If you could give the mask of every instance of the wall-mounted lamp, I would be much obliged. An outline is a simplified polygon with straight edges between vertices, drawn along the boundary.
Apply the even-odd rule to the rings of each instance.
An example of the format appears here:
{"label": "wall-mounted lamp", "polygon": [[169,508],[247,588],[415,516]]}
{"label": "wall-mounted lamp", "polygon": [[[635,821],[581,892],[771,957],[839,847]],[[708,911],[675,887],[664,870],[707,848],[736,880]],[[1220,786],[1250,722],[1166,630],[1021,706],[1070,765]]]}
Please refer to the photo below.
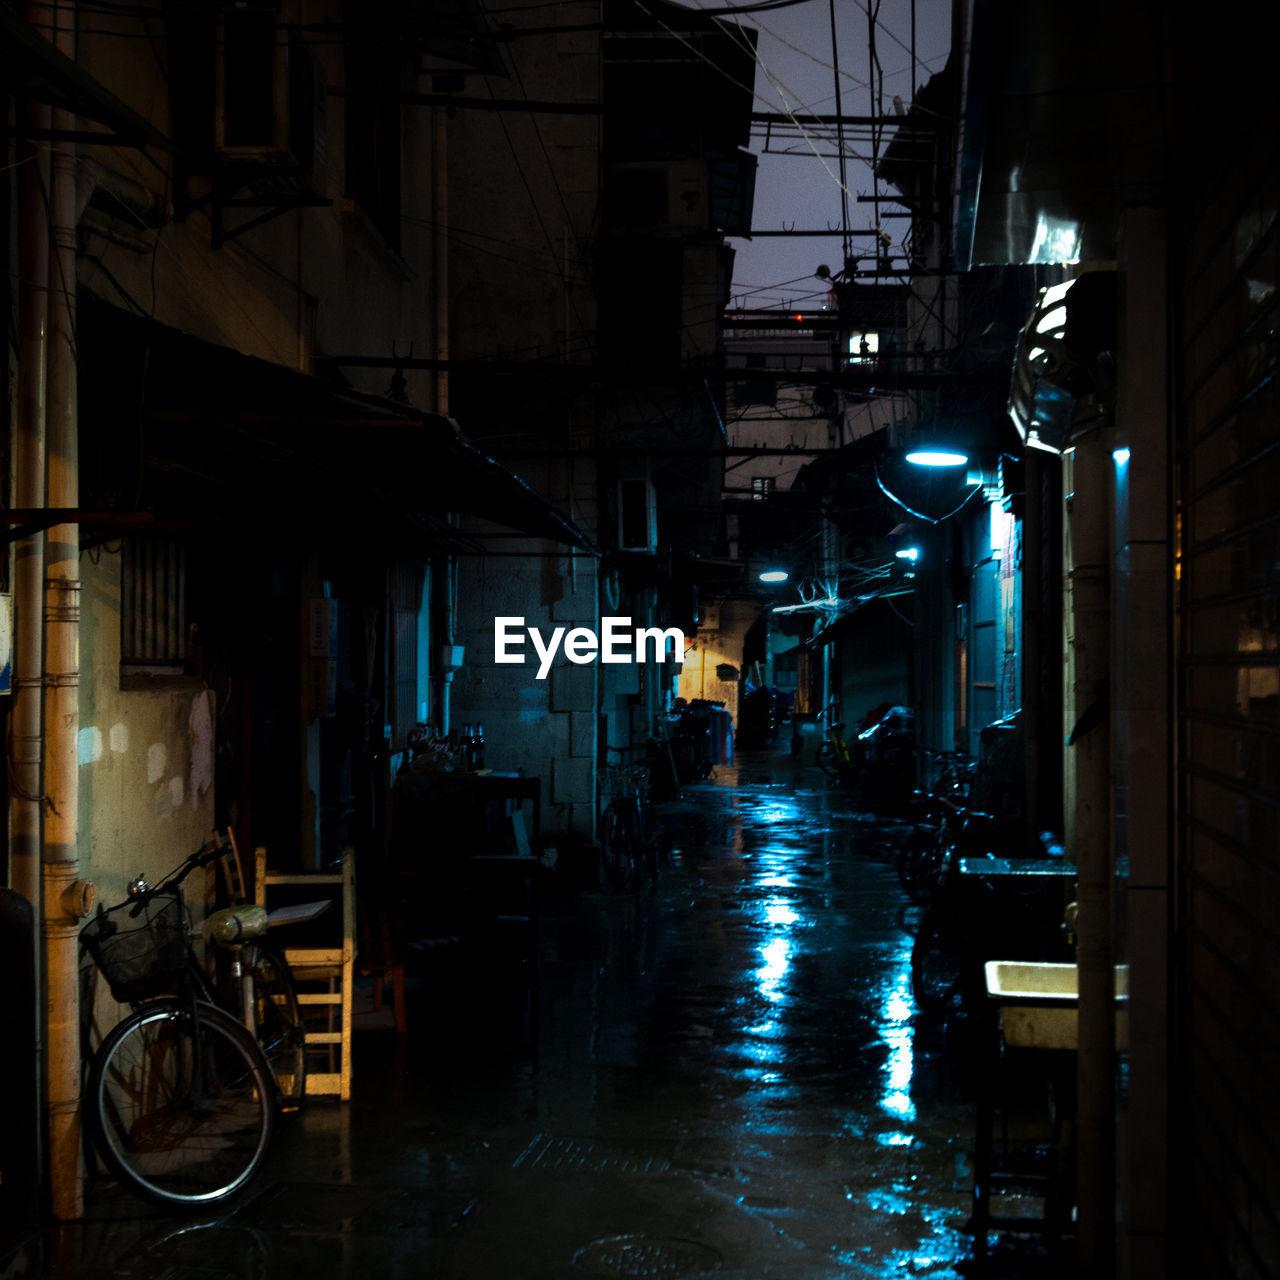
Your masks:
{"label": "wall-mounted lamp", "polygon": [[895,554],[897,558],[915,562],[918,558],[920,553],[919,548],[913,546],[900,549]]}

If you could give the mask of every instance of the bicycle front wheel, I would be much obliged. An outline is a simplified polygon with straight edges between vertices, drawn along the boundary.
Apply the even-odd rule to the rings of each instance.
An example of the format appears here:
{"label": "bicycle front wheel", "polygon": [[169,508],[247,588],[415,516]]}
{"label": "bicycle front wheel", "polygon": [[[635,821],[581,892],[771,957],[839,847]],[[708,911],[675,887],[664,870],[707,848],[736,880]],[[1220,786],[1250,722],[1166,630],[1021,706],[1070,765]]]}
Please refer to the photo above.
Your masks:
{"label": "bicycle front wheel", "polygon": [[306,1060],[305,1031],[292,973],[280,953],[272,947],[260,946],[245,966],[245,979],[253,982],[256,1032],[259,1045],[271,1068],[278,1089],[281,1112],[294,1112],[300,1109],[306,1092]]}
{"label": "bicycle front wheel", "polygon": [[933,900],[945,879],[950,864],[951,846],[948,834],[944,826],[921,823],[908,836],[898,852],[898,870],[900,883],[910,899],[917,904],[925,905]]}
{"label": "bicycle front wheel", "polygon": [[266,1060],[248,1032],[223,1011],[201,1003],[192,1008],[181,1000],[164,1000],[147,1005],[113,1029],[97,1051],[90,1076],[87,1113],[93,1140],[109,1168],[131,1191],[160,1204],[193,1207],[218,1203],[242,1191],[262,1166],[273,1129],[275,1089]]}

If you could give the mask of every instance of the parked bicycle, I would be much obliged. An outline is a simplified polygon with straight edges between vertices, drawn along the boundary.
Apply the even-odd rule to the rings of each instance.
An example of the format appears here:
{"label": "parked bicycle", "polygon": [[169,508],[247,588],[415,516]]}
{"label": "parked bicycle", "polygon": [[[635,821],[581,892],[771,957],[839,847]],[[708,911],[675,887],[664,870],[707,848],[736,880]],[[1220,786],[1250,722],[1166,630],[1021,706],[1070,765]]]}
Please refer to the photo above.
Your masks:
{"label": "parked bicycle", "polygon": [[911,953],[911,987],[917,1006],[924,1012],[946,1012],[957,1002],[969,1009],[982,1000],[984,962],[992,957],[994,947],[1003,958],[1037,960],[1054,959],[1061,944],[1059,936],[1063,882],[1075,872],[1059,858],[1009,859],[1007,826],[990,814],[964,807],[958,831],[948,844],[940,879],[918,925]]}
{"label": "parked bicycle", "polygon": [[[656,839],[650,796],[650,772],[647,758],[641,761],[606,764],[600,769],[601,793],[606,802],[599,823],[599,840],[605,877],[616,888],[635,888],[641,883],[642,869],[652,879],[658,875]],[[638,748],[607,748],[609,753],[624,757],[649,749],[643,746]]]}
{"label": "parked bicycle", "polygon": [[975,765],[967,757],[955,752],[937,752],[918,748],[914,753],[922,769],[936,778],[930,786],[913,792],[914,826],[898,850],[897,866],[900,883],[910,899],[921,906],[927,904],[937,891],[947,869],[948,852],[961,833]]}
{"label": "parked bicycle", "polygon": [[279,1110],[297,1110],[305,1093],[305,1043],[298,1002],[285,960],[258,940],[269,924],[264,908],[240,904],[209,915],[201,929],[208,941],[231,948],[232,1011],[227,1010],[193,954],[182,884],[192,872],[234,852],[232,844],[204,845],[153,887],[136,879],[125,902],[100,910],[80,934],[117,1001],[138,1007],[106,1036],[92,1060],[86,1100],[86,1119],[91,1136],[106,1165],[132,1191],[161,1204],[194,1207],[218,1203],[240,1192],[262,1167]]}
{"label": "parked bicycle", "polygon": [[859,768],[860,760],[855,746],[851,746],[844,733],[845,723],[836,719],[839,699],[832,699],[819,711],[819,722],[822,726],[822,737],[818,745],[816,758],[819,766],[828,777],[844,782],[856,783],[859,779]]}
{"label": "parked bicycle", "polygon": [[982,933],[981,922],[971,916],[972,903],[966,903],[962,894],[961,860],[991,856],[996,827],[991,816],[961,807],[948,820],[952,825],[943,844],[940,863],[934,875],[928,905],[918,925],[911,953],[911,978],[913,995],[919,1009],[933,1011],[943,1009],[964,993],[963,984],[972,974]]}

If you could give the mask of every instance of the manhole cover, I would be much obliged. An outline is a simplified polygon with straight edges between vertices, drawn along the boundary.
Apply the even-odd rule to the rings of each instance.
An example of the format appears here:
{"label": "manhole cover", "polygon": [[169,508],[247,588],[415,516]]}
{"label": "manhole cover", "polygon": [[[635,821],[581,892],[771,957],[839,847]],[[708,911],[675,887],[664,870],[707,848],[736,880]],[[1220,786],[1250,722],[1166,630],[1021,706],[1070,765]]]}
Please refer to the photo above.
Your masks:
{"label": "manhole cover", "polygon": [[610,1278],[619,1277],[673,1277],[703,1274],[719,1270],[724,1260],[716,1250],[694,1241],[658,1238],[635,1234],[593,1241],[578,1251],[574,1259],[574,1266],[589,1276]]}

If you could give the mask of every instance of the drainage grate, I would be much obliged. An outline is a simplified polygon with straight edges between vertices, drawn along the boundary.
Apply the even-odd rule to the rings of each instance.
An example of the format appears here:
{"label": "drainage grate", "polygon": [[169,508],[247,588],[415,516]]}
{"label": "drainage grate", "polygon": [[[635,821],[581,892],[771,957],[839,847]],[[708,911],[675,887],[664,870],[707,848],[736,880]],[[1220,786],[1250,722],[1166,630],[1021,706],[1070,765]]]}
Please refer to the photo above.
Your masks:
{"label": "drainage grate", "polygon": [[639,1144],[635,1143],[614,1144],[588,1139],[561,1137],[539,1133],[513,1162],[513,1168],[568,1173],[659,1174],[671,1171],[670,1143]]}
{"label": "drainage grate", "polygon": [[574,1257],[574,1266],[585,1275],[610,1279],[619,1278],[681,1277],[709,1273],[720,1269],[723,1260],[720,1254],[709,1246],[688,1240],[651,1237],[635,1234],[597,1240],[581,1248]]}

